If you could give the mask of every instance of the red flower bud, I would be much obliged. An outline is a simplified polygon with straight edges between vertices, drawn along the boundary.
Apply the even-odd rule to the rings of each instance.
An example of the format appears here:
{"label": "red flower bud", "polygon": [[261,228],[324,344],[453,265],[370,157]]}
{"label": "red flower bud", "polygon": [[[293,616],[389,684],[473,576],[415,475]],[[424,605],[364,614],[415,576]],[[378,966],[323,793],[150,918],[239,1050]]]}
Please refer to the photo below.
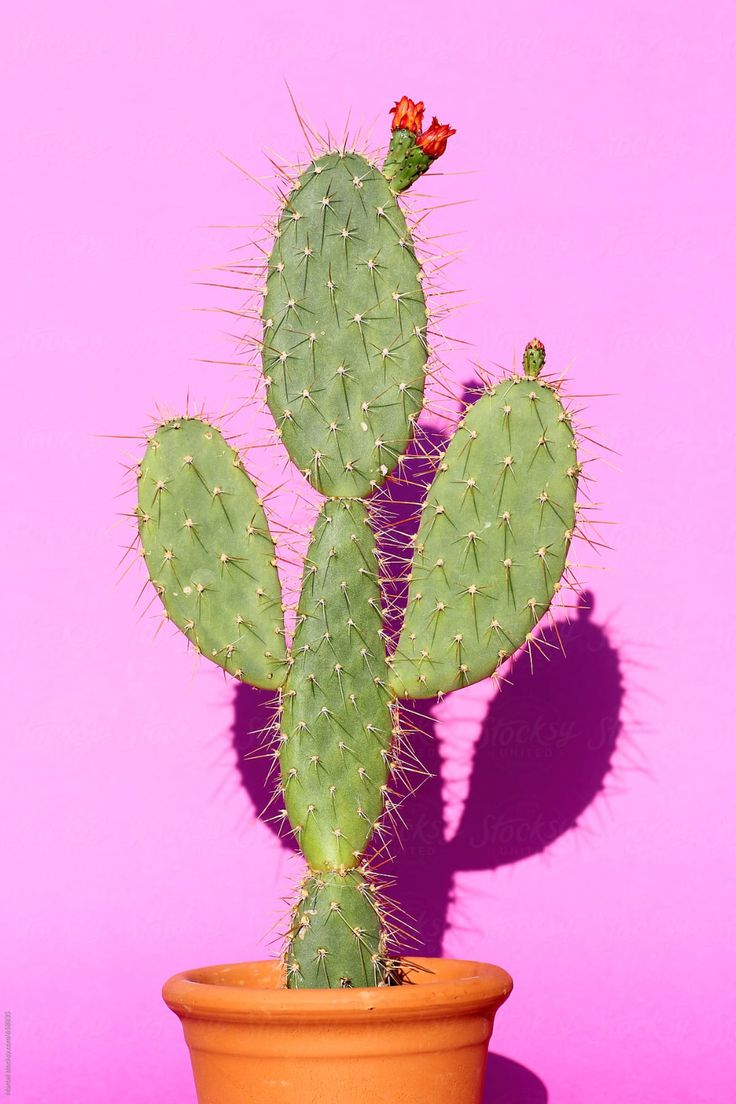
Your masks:
{"label": "red flower bud", "polygon": [[403,96],[388,113],[393,114],[392,131],[399,129],[406,129],[418,136],[421,132],[424,109],[424,102],[416,103],[407,97]]}
{"label": "red flower bud", "polygon": [[422,150],[431,158],[435,159],[442,155],[445,151],[448,138],[457,132],[449,125],[439,124],[437,117],[433,117],[431,126],[427,131],[419,136],[417,143]]}

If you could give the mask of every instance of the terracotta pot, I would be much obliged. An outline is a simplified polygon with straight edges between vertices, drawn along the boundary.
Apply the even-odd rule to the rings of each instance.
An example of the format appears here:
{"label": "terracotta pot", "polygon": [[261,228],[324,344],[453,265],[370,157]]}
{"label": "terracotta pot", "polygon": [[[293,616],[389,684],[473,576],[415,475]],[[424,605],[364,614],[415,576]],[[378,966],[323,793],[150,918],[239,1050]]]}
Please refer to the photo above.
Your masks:
{"label": "terracotta pot", "polygon": [[410,984],[395,988],[328,990],[287,990],[282,987],[278,964],[272,961],[208,967],[177,974],[166,983],[162,992],[167,1005],[180,1017],[190,1052],[199,1104],[436,1104],[480,1104],[487,1049],[495,1013],[511,992],[512,978],[499,967],[466,961],[419,958]]}

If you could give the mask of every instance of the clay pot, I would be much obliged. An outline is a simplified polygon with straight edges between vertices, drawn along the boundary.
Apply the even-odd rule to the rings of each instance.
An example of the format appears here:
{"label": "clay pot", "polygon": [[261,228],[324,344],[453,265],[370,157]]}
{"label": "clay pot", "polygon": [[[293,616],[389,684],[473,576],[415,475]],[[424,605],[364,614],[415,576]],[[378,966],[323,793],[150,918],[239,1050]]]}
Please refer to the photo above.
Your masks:
{"label": "clay pot", "polygon": [[166,983],[162,993],[167,1004],[181,1019],[192,1063],[199,1104],[473,1104],[480,1104],[487,1049],[495,1013],[511,992],[512,978],[499,967],[466,961],[419,958],[409,984],[393,988],[290,990],[283,989],[278,964],[272,961],[208,967],[177,974]]}

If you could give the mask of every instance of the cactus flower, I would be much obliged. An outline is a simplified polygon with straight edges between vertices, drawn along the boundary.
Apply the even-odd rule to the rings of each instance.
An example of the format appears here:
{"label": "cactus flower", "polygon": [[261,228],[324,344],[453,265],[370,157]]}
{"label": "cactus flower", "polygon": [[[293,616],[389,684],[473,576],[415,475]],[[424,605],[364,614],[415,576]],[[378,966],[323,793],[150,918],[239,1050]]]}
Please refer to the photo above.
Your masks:
{"label": "cactus flower", "polygon": [[446,149],[448,138],[456,132],[452,127],[440,124],[435,116],[427,132],[422,133],[424,106],[422,101],[416,102],[403,95],[389,112],[392,116],[392,131],[389,149],[383,168],[383,173],[396,193],[404,191],[416,181]]}
{"label": "cactus flower", "polygon": [[406,96],[402,96],[400,100],[396,102],[394,106],[389,112],[393,117],[391,129],[394,131],[400,129],[406,129],[418,136],[421,132],[424,110],[424,103],[420,101],[416,103]]}
{"label": "cactus flower", "polygon": [[440,124],[435,115],[428,130],[418,136],[417,143],[422,150],[433,160],[438,158],[445,152],[448,138],[457,133],[455,129],[447,125]]}

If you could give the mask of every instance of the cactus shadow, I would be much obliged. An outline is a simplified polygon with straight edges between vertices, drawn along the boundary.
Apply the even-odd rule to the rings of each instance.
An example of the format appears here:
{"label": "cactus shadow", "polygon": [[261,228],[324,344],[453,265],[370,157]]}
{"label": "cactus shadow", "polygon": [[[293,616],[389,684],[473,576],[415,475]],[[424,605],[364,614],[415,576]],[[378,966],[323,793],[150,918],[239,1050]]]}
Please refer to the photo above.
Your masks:
{"label": "cactus shadow", "polygon": [[[453,906],[458,904],[455,877],[464,871],[494,870],[545,851],[560,837],[576,827],[583,813],[604,792],[620,730],[623,689],[620,658],[603,627],[594,621],[594,597],[587,591],[569,621],[558,623],[554,649],[545,660],[535,655],[533,671],[526,653],[519,656],[487,708],[473,749],[469,788],[456,831],[447,839],[440,758],[442,732],[427,702],[406,703],[406,732],[413,751],[434,775],[406,800],[401,813],[406,824],[391,870],[396,882],[393,893],[400,908],[413,919],[417,930],[417,953],[441,956],[443,943],[452,925]],[[462,723],[453,726],[453,742],[463,742]]]}
{"label": "cactus shadow", "polygon": [[542,656],[534,650],[533,666],[526,651],[518,655],[486,713],[474,750],[469,793],[457,832],[448,845],[454,870],[494,869],[545,851],[557,838],[577,827],[580,817],[604,791],[621,730],[624,689],[620,656],[605,628],[594,620],[595,596],[589,591],[580,594],[577,607],[569,620],[558,622],[554,632],[547,631],[547,640],[554,650]]}

